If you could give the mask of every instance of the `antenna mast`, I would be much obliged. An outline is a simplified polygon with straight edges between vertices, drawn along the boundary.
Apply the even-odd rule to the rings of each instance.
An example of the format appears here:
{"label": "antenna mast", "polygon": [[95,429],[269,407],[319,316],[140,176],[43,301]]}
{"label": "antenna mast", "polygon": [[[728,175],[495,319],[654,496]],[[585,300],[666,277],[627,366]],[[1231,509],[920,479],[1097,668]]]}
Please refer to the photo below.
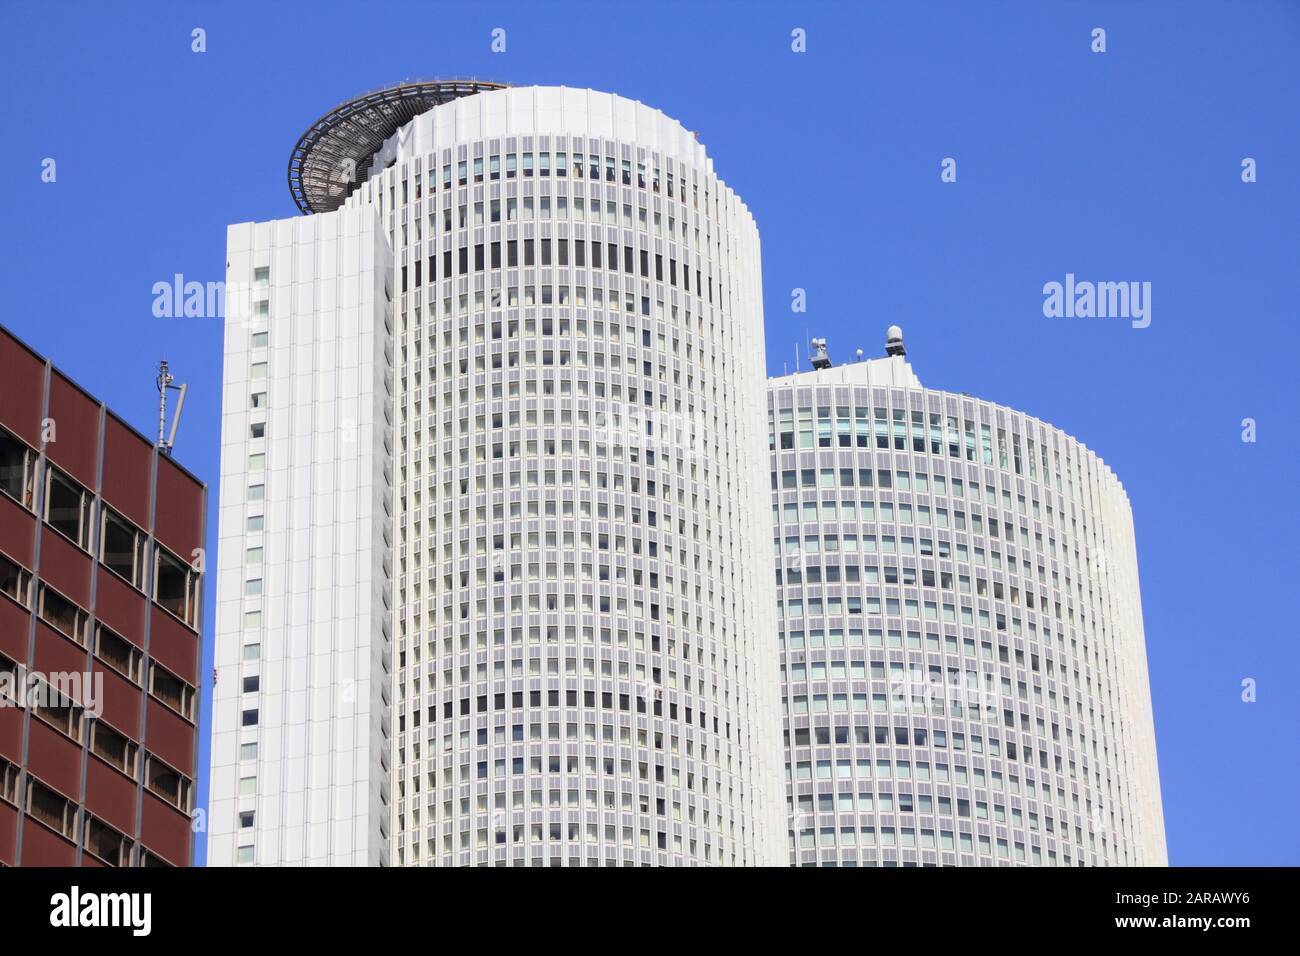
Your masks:
{"label": "antenna mast", "polygon": [[[159,425],[157,447],[161,453],[170,457],[174,445],[181,414],[188,387],[184,382],[178,386],[173,384],[174,376],[170,373],[167,360],[162,360],[159,364],[156,382],[159,392]],[[179,393],[170,432],[167,431],[167,394],[170,389]]]}

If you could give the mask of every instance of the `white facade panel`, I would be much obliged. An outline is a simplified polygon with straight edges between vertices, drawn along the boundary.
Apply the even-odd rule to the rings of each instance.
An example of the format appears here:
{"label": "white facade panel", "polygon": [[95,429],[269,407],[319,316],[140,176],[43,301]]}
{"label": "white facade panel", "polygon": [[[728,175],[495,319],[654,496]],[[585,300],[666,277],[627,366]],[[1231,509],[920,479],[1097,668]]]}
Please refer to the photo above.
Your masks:
{"label": "white facade panel", "polygon": [[390,251],[371,209],[346,209],[308,219],[230,226],[219,552],[213,759],[209,860],[213,865],[376,865],[387,861],[391,570],[391,496],[386,459],[391,452],[391,398],[387,381],[391,356]]}

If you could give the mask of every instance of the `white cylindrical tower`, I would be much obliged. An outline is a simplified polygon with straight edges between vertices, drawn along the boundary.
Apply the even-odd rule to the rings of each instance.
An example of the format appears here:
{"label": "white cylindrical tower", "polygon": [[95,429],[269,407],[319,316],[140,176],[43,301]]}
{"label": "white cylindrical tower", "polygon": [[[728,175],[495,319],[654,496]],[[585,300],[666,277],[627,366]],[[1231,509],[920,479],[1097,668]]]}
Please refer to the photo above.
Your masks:
{"label": "white cylindrical tower", "polygon": [[[372,206],[392,244],[394,263],[394,608],[392,861],[408,865],[785,864],[773,588],[763,552],[767,535],[762,407],[765,386],[758,232],[746,206],[717,176],[696,135],[655,109],[610,94],[563,88],[496,88],[487,84],[415,84],[361,98],[306,136],[289,175],[304,210]],[[383,124],[404,109],[417,114],[394,129]],[[363,143],[359,128],[376,129],[383,143]]]}
{"label": "white cylindrical tower", "polygon": [[1126,494],[1111,469],[1073,437],[1023,413],[964,395],[924,389],[906,361],[900,329],[890,327],[886,358],[771,379],[768,398],[775,556],[786,738],[790,860],[797,865],[1163,865],[1167,864],[1131,511]]}

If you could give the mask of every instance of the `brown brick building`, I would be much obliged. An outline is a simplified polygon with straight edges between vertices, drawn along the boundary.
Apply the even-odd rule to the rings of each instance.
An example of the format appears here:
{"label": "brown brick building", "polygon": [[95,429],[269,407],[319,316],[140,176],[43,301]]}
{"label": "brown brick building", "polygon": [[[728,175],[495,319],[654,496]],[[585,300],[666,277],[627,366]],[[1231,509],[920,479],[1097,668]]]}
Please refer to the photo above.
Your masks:
{"label": "brown brick building", "polygon": [[195,794],[200,643],[199,607],[206,500],[205,486],[46,361],[0,327],[0,865],[189,865],[194,850],[190,816]]}

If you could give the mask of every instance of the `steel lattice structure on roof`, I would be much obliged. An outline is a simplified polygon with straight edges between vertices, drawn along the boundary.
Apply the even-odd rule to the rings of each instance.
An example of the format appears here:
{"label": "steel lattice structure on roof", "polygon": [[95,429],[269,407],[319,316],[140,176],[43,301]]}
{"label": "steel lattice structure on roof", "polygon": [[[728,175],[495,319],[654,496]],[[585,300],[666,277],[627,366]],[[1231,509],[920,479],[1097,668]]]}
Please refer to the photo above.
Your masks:
{"label": "steel lattice structure on roof", "polygon": [[368,178],[373,157],[387,139],[413,118],[439,105],[476,93],[506,88],[508,84],[471,78],[406,82],[361,95],[335,108],[311,125],[294,146],[288,166],[288,184],[296,205],[305,214],[329,211],[339,208],[356,186]]}

